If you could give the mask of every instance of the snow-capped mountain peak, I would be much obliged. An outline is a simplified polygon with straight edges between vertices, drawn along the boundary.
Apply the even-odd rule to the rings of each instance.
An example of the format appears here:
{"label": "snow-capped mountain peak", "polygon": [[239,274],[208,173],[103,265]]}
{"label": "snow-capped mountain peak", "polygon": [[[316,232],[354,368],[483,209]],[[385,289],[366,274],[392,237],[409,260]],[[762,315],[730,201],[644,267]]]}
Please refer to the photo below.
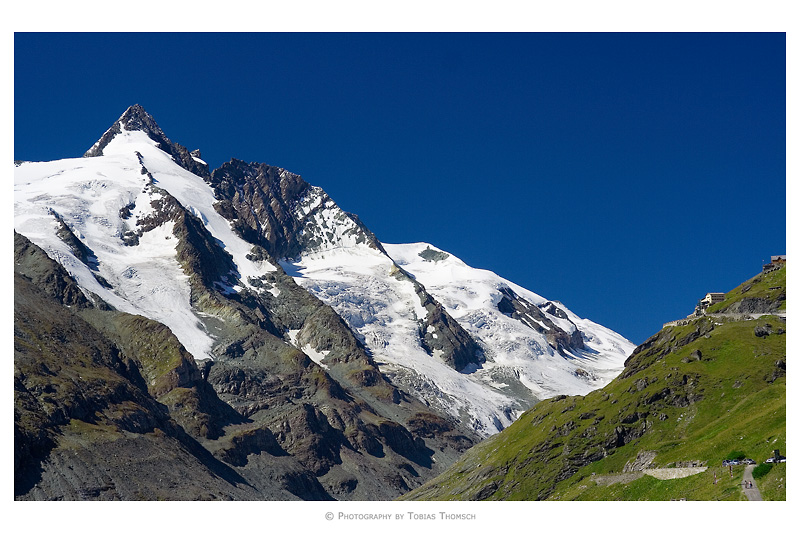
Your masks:
{"label": "snow-capped mountain peak", "polygon": [[[190,280],[186,267],[185,249],[178,234],[187,223],[214,236],[223,245],[205,258],[209,262],[215,257],[217,274],[213,282],[222,293],[238,292],[244,287],[255,289],[249,282],[277,269],[269,261],[250,257],[252,246],[235,233],[227,220],[216,211],[214,192],[201,176],[177,164],[174,153],[180,154],[182,147],[169,142],[149,115],[139,106],[133,106],[110,128],[88,153],[89,157],[51,162],[21,164],[15,171],[15,228],[45,250],[50,257],[62,263],[83,288],[118,309],[145,316],[166,324],[197,359],[211,358],[214,340],[203,324],[192,304]],[[83,262],[63,237],[65,231],[72,234],[94,256],[91,265]]]}
{"label": "snow-capped mountain peak", "polygon": [[101,137],[84,155],[84,157],[94,157],[103,155],[108,145],[116,138],[131,132],[140,132],[152,141],[153,145],[172,157],[174,162],[185,169],[202,177],[208,176],[209,172],[208,165],[199,156],[199,151],[195,150],[191,152],[181,145],[170,141],[151,115],[145,111],[141,105],[137,104],[129,107]]}
{"label": "snow-capped mountain peak", "polygon": [[161,145],[171,145],[164,133],[155,121],[152,116],[147,113],[141,105],[135,104],[127,109],[101,137],[84,155],[84,157],[92,157],[104,155],[103,150],[114,138],[124,132],[140,131],[153,140],[156,146]]}
{"label": "snow-capped mountain peak", "polygon": [[[249,309],[276,335],[302,350],[321,368],[337,373],[327,357],[332,342],[312,339],[289,307],[295,302],[282,294],[276,280],[286,273],[302,288],[335,311],[369,355],[373,365],[397,387],[484,435],[499,431],[537,400],[558,394],[584,394],[605,384],[619,372],[633,345],[614,332],[576,315],[559,302],[548,300],[489,271],[472,268],[453,255],[427,243],[385,245],[354,215],[344,212],[324,190],[279,167],[232,159],[211,173],[199,154],[169,140],[153,118],[138,104],[129,108],[82,158],[19,165],[15,171],[15,228],[65,267],[87,294],[125,312],[140,314],[167,325],[197,360],[231,352],[207,325],[225,320],[213,315],[218,305],[197,303],[203,293],[244,302],[252,294],[261,303]],[[280,306],[280,317],[269,323],[270,305]]]}

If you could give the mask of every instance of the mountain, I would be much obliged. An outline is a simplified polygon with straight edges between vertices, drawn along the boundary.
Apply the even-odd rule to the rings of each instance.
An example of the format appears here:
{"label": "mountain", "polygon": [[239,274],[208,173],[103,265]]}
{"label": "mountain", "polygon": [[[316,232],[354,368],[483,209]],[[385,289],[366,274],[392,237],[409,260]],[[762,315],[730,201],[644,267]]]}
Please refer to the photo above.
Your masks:
{"label": "mountain", "polygon": [[[726,294],[725,299],[708,310],[709,314],[669,325],[640,345],[625,363],[624,371],[605,387],[584,396],[558,396],[536,404],[507,429],[468,450],[460,460],[440,476],[401,498],[412,500],[666,500],[670,499],[713,500],[746,499],[740,485],[745,465],[721,466],[725,458],[743,455],[762,463],[786,447],[786,264],[776,270],[756,276]],[[757,482],[764,499],[786,500],[786,464],[777,464]]]}
{"label": "mountain", "polygon": [[[439,473],[475,442],[503,428],[538,400],[560,393],[585,393],[610,381],[633,346],[624,338],[490,272],[476,270],[432,245],[383,245],[355,215],[343,212],[322,189],[281,168],[233,159],[212,172],[199,153],[172,142],[140,105],[130,107],[82,157],[48,162],[15,162],[15,496],[20,499],[228,498],[233,499],[393,499]],[[143,465],[135,461],[152,453],[164,459]],[[183,467],[166,472],[175,460]]]}

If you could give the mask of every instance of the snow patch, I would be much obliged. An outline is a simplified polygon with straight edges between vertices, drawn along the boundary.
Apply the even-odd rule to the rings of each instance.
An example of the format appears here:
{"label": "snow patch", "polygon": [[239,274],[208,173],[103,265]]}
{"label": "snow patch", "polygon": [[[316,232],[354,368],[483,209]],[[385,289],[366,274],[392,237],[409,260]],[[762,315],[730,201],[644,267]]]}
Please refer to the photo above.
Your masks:
{"label": "snow patch", "polygon": [[295,330],[287,330],[287,335],[289,336],[290,342],[292,345],[299,348],[297,344],[297,336],[301,330],[297,329]]}
{"label": "snow patch", "polygon": [[310,344],[306,344],[301,350],[313,361],[318,365],[327,370],[328,366],[321,361],[330,353],[330,350],[317,351]]}

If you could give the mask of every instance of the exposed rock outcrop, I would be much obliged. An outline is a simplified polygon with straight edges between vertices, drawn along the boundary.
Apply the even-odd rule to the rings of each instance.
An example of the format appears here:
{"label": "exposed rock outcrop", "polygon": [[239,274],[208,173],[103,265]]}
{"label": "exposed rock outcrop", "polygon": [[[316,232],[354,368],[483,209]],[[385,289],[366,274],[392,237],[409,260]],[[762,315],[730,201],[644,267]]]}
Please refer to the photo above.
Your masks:
{"label": "exposed rock outcrop", "polygon": [[[584,348],[583,338],[576,326],[571,332],[567,332],[558,326],[539,308],[518,295],[508,287],[501,287],[500,292],[504,295],[497,306],[500,311],[517,320],[545,336],[549,345],[563,355],[567,352]],[[545,308],[547,313],[560,318],[567,319],[567,315],[550,301]]]}

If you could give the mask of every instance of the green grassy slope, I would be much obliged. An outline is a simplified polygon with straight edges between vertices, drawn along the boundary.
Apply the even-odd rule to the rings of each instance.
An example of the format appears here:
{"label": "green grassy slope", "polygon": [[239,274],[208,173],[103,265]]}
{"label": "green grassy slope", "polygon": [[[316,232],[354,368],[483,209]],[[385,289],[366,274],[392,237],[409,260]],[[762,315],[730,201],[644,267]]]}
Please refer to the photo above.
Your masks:
{"label": "green grassy slope", "polygon": [[[761,463],[777,449],[786,454],[786,346],[785,323],[777,316],[764,316],[756,320],[734,321],[719,317],[703,317],[683,326],[665,328],[636,349],[620,376],[603,389],[581,397],[557,397],[537,404],[506,430],[471,449],[444,474],[406,495],[402,499],[433,500],[527,500],[531,499],[650,500],[688,499],[697,500],[743,500],[740,484],[744,466],[733,467],[732,473],[720,463],[730,452],[739,450]],[[693,462],[709,467],[705,472],[678,479],[660,480],[648,475],[619,476],[641,456],[652,458],[649,467],[674,467]],[[785,465],[780,465],[756,483],[764,487],[764,499],[786,499]],[[751,291],[759,291],[776,280],[757,276],[752,281]],[[779,291],[766,289],[764,298],[777,299]],[[770,335],[755,336],[756,328],[768,329]]]}
{"label": "green grassy slope", "polygon": [[757,275],[727,293],[724,301],[711,306],[706,312],[711,313],[739,312],[741,310],[748,313],[747,307],[754,309],[749,312],[786,312],[786,265],[778,269]]}

